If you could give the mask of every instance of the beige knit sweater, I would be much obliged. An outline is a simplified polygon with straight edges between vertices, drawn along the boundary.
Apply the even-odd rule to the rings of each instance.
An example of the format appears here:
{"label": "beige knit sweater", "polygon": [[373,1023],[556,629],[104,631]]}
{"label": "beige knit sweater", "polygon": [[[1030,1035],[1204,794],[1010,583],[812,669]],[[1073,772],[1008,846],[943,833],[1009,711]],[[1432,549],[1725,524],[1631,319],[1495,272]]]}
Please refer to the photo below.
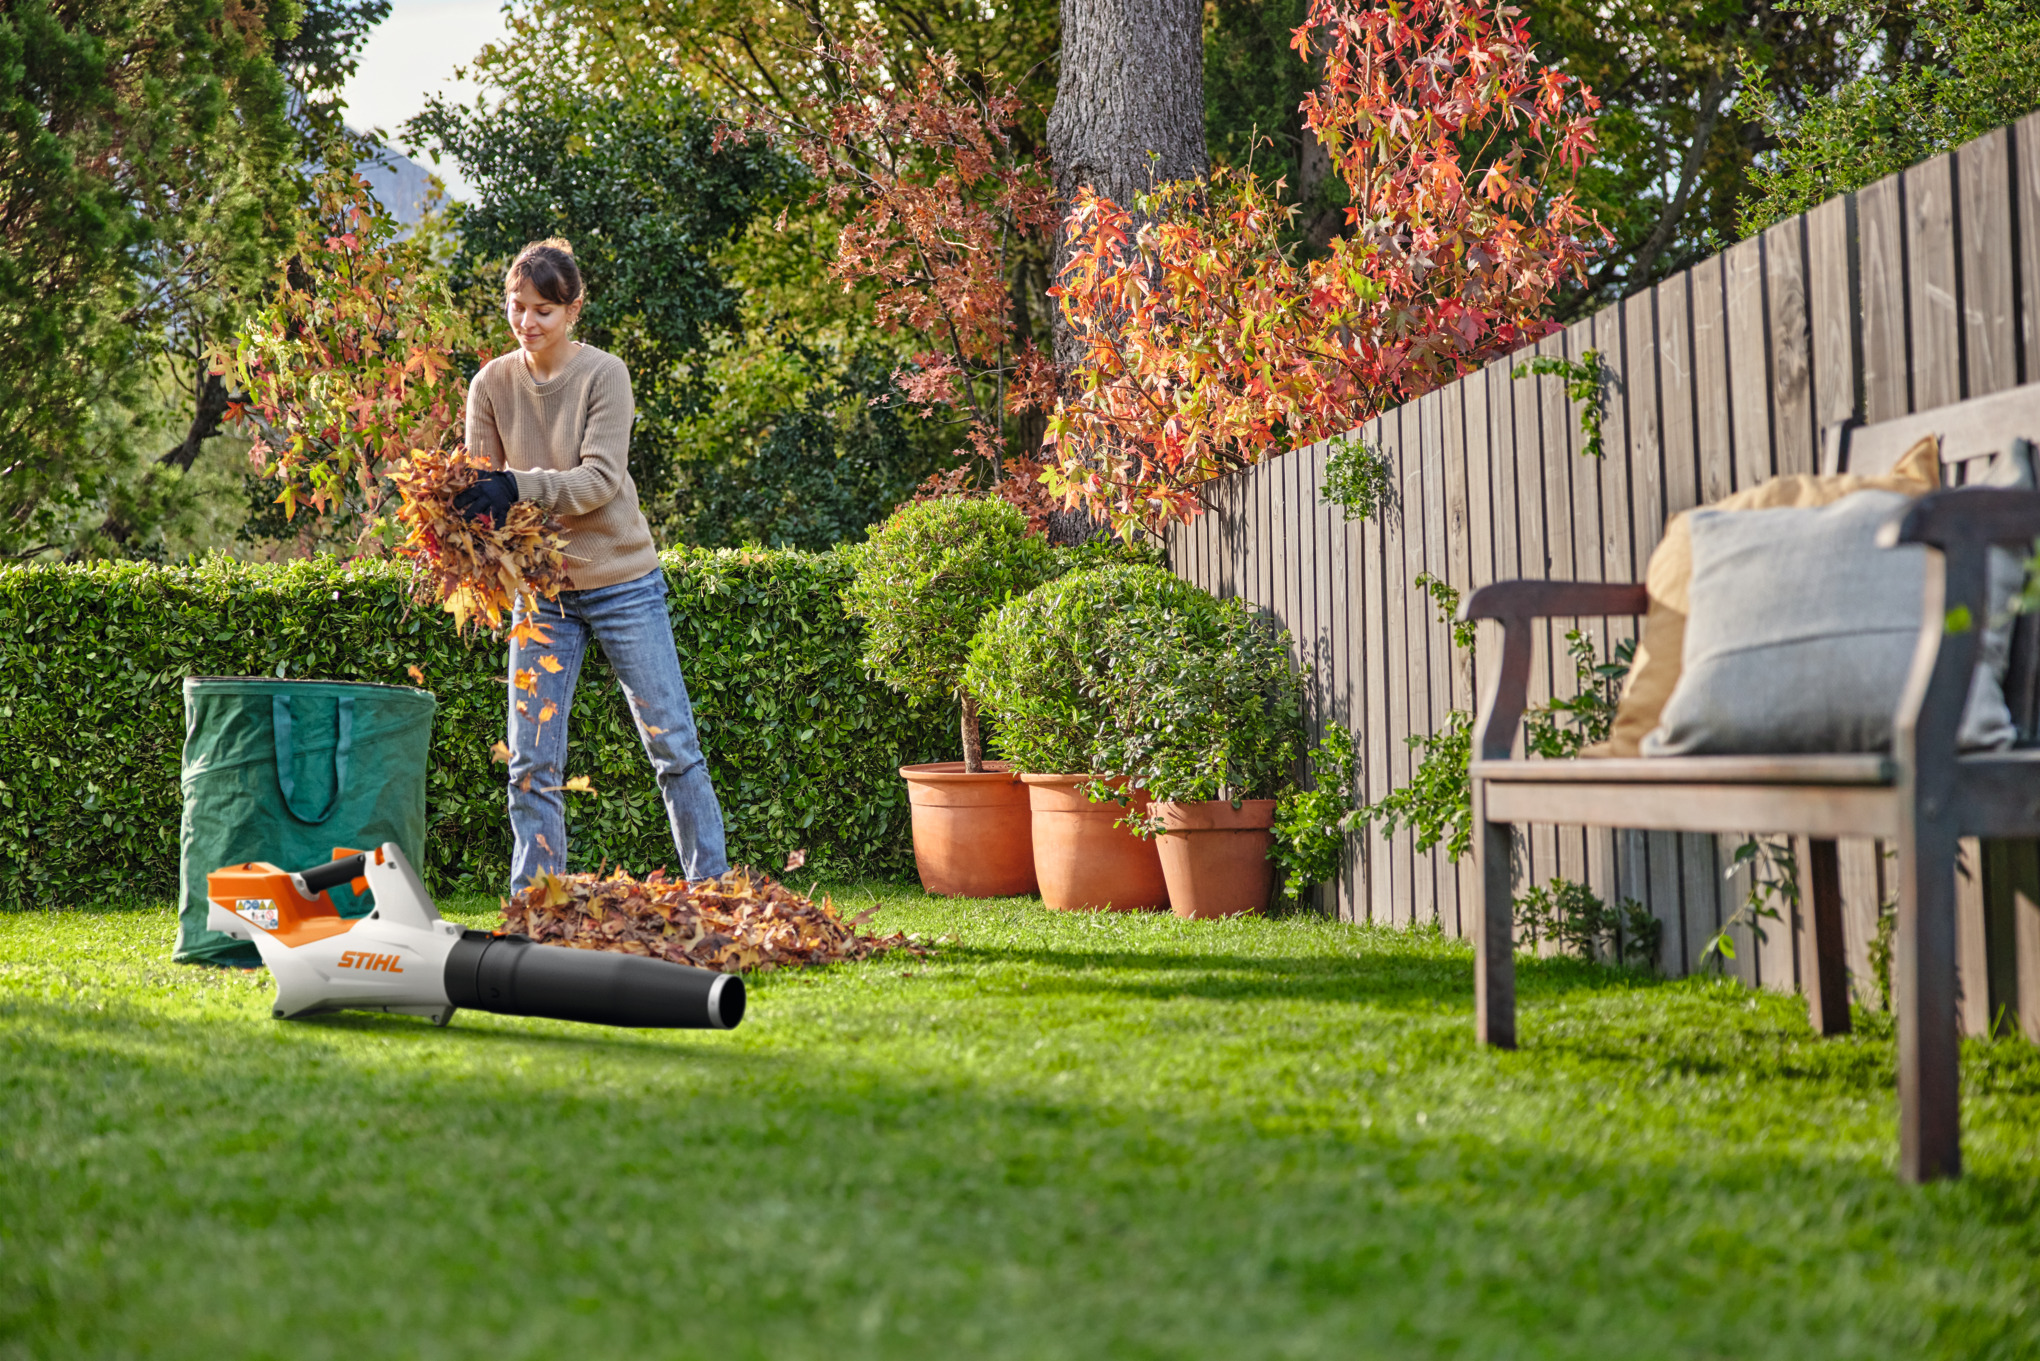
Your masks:
{"label": "beige knit sweater", "polygon": [[572,589],[591,589],[637,579],[659,566],[654,544],[626,464],[635,404],[627,368],[621,360],[590,345],[577,344],[563,369],[546,382],[535,382],[518,349],[498,357],[482,368],[470,386],[466,420],[467,447],[514,474],[519,496],[560,517],[568,534],[568,573]]}

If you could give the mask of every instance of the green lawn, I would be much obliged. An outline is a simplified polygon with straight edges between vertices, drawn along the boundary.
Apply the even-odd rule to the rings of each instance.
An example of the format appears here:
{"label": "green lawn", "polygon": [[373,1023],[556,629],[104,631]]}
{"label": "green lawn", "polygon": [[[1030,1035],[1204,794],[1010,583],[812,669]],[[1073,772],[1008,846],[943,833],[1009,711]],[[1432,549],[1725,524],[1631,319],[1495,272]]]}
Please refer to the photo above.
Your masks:
{"label": "green lawn", "polygon": [[[1295,1357],[2040,1357],[2040,1053],[2017,1041],[1964,1048],[1967,1179],[1919,1190],[1897,1182],[1890,1027],[1859,1012],[1856,1038],[1815,1040],[1797,1002],[1707,981],[1657,982],[1563,961],[1522,961],[1521,1052],[1481,1052],[1471,1041],[1471,953],[1456,941],[1306,920],[1187,924],[1167,917],[1053,916],[1031,901],[945,904],[893,886],[858,886],[839,903],[885,902],[877,925],[954,938],[933,958],[755,979],[748,1018],[735,1034],[624,1032],[462,1013],[446,1031],[406,1018],[268,1019],[268,977],[171,966],[163,909],[0,915],[0,1357],[386,1358]],[[494,906],[470,899],[441,907],[481,924]]]}

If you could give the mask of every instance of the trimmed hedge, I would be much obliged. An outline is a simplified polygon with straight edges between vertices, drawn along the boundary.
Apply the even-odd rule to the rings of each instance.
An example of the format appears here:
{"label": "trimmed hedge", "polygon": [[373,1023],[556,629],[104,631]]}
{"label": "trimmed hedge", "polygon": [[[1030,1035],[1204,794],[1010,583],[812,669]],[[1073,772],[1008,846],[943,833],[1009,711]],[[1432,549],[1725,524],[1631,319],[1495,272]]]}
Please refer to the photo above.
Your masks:
{"label": "trimmed hedge", "polygon": [[[488,753],[505,732],[505,646],[486,636],[462,641],[443,612],[410,603],[402,570],[391,564],[342,566],[331,560],[264,567],[217,559],[178,568],[128,563],[0,568],[0,906],[55,906],[111,897],[175,895],[184,676],[259,675],[412,683],[406,668],[415,664],[439,699],[428,793],[427,879],[435,885],[504,886],[509,845],[503,769]],[[776,870],[791,850],[807,849],[809,867],[842,874],[906,874],[913,864],[901,764],[956,758],[952,707],[909,702],[866,677],[859,660],[863,633],[839,603],[851,569],[837,552],[696,550],[665,553],[676,638],[736,861]],[[651,772],[610,671],[591,652],[572,714],[568,775],[590,775],[598,795],[569,797],[570,860],[579,869],[604,861],[640,874],[672,861],[671,843]]]}

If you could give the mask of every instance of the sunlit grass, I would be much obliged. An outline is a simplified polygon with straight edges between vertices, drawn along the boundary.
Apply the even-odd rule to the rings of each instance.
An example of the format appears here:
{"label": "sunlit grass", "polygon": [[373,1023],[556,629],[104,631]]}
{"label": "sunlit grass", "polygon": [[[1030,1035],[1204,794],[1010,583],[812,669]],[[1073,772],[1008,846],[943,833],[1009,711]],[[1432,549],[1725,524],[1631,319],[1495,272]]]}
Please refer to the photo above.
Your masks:
{"label": "sunlit grass", "polygon": [[[1307,920],[1186,923],[1160,916],[1058,916],[1029,901],[942,903],[894,885],[838,886],[842,905],[882,904],[874,925],[948,940],[935,955],[754,979],[748,1019],[732,1034],[626,1032],[462,1013],[446,1031],[403,1017],[269,1020],[267,976],[170,966],[164,909],[0,915],[0,1356],[371,1358],[846,1357],[2034,1357],[2040,1349],[2040,1056],[2017,1040],[1964,1048],[1966,1180],[1919,1190],[1898,1182],[1889,1025],[1861,1013],[1856,1037],[1815,1039],[1799,1002],[1700,979],[1669,983],[1562,961],[1521,961],[1523,1049],[1504,1055],[1472,1044],[1470,952],[1454,940]],[[493,899],[441,903],[475,925],[494,920]]]}

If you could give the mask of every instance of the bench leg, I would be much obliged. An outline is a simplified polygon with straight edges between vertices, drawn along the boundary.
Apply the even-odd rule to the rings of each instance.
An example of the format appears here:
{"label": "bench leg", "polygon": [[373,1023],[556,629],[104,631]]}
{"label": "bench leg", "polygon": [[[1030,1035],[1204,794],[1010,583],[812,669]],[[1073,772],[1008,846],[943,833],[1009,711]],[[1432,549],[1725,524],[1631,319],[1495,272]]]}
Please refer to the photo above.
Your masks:
{"label": "bench leg", "polygon": [[1851,1029],[1837,842],[1831,839],[1806,838],[1801,842],[1800,862],[1806,869],[1799,925],[1800,987],[1808,1003],[1810,1024],[1816,1033],[1826,1036],[1848,1034]]}
{"label": "bench leg", "polygon": [[1478,1042],[1510,1050],[1516,1047],[1513,941],[1512,825],[1487,821],[1483,788],[1477,782],[1472,793],[1473,839],[1480,890],[1477,903],[1474,937],[1476,949],[1476,1017]]}
{"label": "bench leg", "polygon": [[1897,1032],[1901,1173],[1912,1182],[1960,1176],[1959,1115],[1959,1052],[1955,923],[1955,836],[1915,810],[1900,829],[1898,913],[1892,965],[1895,1019]]}

